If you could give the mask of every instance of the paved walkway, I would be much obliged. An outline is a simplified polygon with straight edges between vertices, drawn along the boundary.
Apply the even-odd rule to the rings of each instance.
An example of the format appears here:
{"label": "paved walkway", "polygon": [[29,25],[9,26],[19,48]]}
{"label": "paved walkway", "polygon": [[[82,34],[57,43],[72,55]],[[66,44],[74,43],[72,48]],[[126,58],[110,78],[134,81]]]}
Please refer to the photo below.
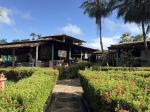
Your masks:
{"label": "paved walkway", "polygon": [[80,80],[78,79],[71,79],[67,80],[61,80],[57,82],[53,91],[53,95],[52,102],[49,108],[48,112],[85,112],[84,108],[82,107],[84,107],[81,100],[83,92],[82,88],[80,84]]}

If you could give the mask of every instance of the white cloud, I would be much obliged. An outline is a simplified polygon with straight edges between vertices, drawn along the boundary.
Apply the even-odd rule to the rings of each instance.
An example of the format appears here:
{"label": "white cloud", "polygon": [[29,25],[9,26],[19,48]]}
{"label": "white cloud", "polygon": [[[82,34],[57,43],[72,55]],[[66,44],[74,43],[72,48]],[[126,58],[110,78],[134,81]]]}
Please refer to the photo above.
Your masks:
{"label": "white cloud", "polygon": [[32,15],[28,12],[28,13],[21,14],[22,18],[28,20],[33,20],[33,19]]}
{"label": "white cloud", "polygon": [[[116,36],[112,37],[103,37],[103,46],[105,50],[108,49],[108,48],[110,45],[118,43],[119,40],[119,36]],[[91,41],[87,43],[87,46],[95,49],[100,49],[100,42],[99,38],[94,38],[92,39],[91,40]]]}
{"label": "white cloud", "polygon": [[133,23],[125,23],[127,24],[122,23],[117,21],[119,20],[115,21],[114,21],[110,19],[106,18],[103,20],[103,24],[106,29],[114,33],[114,32],[118,32],[123,33],[128,32],[133,34],[137,34],[142,33],[141,29],[140,28],[137,24]]}
{"label": "white cloud", "polygon": [[80,27],[76,25],[70,24],[69,24],[65,26],[60,29],[63,33],[74,35],[78,35],[83,34],[83,33]]}
{"label": "white cloud", "polygon": [[22,19],[27,20],[29,21],[34,20],[34,19],[31,13],[29,12],[31,11],[23,11],[17,8],[12,8],[14,9],[11,9],[14,16],[15,16]]}
{"label": "white cloud", "polygon": [[14,24],[14,22],[12,18],[11,17],[12,11],[9,9],[2,7],[0,7],[0,24],[5,24],[10,25]]}

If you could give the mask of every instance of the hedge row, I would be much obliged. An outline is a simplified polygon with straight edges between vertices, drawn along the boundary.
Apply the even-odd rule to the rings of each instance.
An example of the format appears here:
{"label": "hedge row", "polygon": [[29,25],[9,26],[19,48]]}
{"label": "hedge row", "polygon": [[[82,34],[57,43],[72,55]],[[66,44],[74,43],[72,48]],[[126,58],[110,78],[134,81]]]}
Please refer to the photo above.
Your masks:
{"label": "hedge row", "polygon": [[150,67],[103,67],[96,64],[94,64],[91,66],[92,70],[106,71],[111,70],[120,71],[118,70],[125,71],[150,71]]}
{"label": "hedge row", "polygon": [[0,74],[3,73],[7,79],[8,80],[18,81],[24,78],[31,76],[33,74],[34,70],[33,68],[27,68],[21,67],[19,68],[0,68]]}
{"label": "hedge row", "polygon": [[58,75],[58,73],[56,70],[50,69],[46,69],[37,68],[33,70],[35,71],[34,72],[31,77],[20,80],[18,82],[11,86],[9,84],[9,88],[7,88],[1,93],[0,94],[0,111],[3,112],[41,112],[43,109],[44,104],[46,101],[52,90]]}
{"label": "hedge row", "polygon": [[87,70],[83,71],[80,71],[81,77],[81,81],[85,94],[85,96],[90,105],[91,108],[93,112],[119,112],[119,110],[125,110],[131,112],[149,112],[150,110],[150,76],[148,70],[147,72],[143,71],[131,71],[133,72],[125,71],[112,71],[114,70],[106,71],[96,71]]}
{"label": "hedge row", "polygon": [[58,67],[59,71],[59,79],[67,79],[72,78],[70,79],[77,78],[78,77],[79,71],[80,70],[85,70],[85,68],[90,68],[92,65],[92,63],[86,62],[81,62],[83,63],[72,64],[74,65],[70,65],[67,67],[63,67],[65,66]]}

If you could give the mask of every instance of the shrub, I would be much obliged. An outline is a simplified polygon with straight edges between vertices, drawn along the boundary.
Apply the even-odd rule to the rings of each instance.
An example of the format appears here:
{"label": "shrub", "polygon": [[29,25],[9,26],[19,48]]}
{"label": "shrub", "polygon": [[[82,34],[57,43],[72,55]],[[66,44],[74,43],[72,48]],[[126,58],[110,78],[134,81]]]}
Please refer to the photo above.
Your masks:
{"label": "shrub", "polygon": [[79,77],[78,76],[78,74],[79,70],[78,65],[71,65],[65,68],[66,67],[60,67],[59,70],[59,79],[71,79]]}
{"label": "shrub", "polygon": [[106,71],[110,70],[121,71],[119,70],[124,71],[150,71],[150,67],[103,67],[98,64],[94,64],[91,66],[92,70]]}
{"label": "shrub", "polygon": [[121,110],[127,110],[130,112],[149,112],[150,110],[150,92],[149,94],[150,88],[150,81],[149,72],[147,71],[121,71],[110,70],[104,71],[96,71],[87,70],[83,71],[80,71],[81,82],[84,90],[84,94],[87,100],[88,101],[93,112],[115,112]]}
{"label": "shrub", "polygon": [[32,76],[28,78],[24,79],[23,79],[19,81],[13,85],[9,86],[9,88],[6,88],[4,92],[0,93],[0,111],[3,112],[38,112],[43,110],[43,106],[51,92],[57,78],[57,71],[50,69],[46,69],[36,68],[38,69],[34,69],[34,72]]}
{"label": "shrub", "polygon": [[81,70],[85,70],[85,68],[90,68],[93,64],[90,62],[81,62],[77,64],[80,71]]}
{"label": "shrub", "polygon": [[12,68],[6,69],[2,68],[4,69],[0,69],[0,74],[3,73],[4,73],[4,74],[7,79],[8,80],[19,81],[21,79],[31,76],[33,74],[33,70],[35,69],[27,68],[29,69],[19,68]]}
{"label": "shrub", "polygon": [[85,68],[90,68],[92,65],[92,63],[88,62],[81,62],[76,64],[70,65],[67,67],[63,67],[65,66],[58,67],[59,71],[59,79],[66,79],[64,78],[71,79],[69,78],[73,79],[71,78],[77,78],[78,76],[79,70],[85,70]]}

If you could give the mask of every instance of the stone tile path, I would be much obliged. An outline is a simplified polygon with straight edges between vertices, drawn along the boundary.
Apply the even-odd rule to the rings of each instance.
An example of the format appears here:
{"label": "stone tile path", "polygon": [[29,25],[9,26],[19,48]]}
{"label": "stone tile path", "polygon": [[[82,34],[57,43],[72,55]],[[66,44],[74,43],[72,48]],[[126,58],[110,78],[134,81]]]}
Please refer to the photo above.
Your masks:
{"label": "stone tile path", "polygon": [[54,91],[53,89],[52,101],[47,112],[86,112],[83,107],[84,107],[82,103],[82,96],[83,92],[82,88],[80,84],[80,80],[78,79],[70,79],[68,80],[62,80],[58,81],[56,85],[55,86]]}

